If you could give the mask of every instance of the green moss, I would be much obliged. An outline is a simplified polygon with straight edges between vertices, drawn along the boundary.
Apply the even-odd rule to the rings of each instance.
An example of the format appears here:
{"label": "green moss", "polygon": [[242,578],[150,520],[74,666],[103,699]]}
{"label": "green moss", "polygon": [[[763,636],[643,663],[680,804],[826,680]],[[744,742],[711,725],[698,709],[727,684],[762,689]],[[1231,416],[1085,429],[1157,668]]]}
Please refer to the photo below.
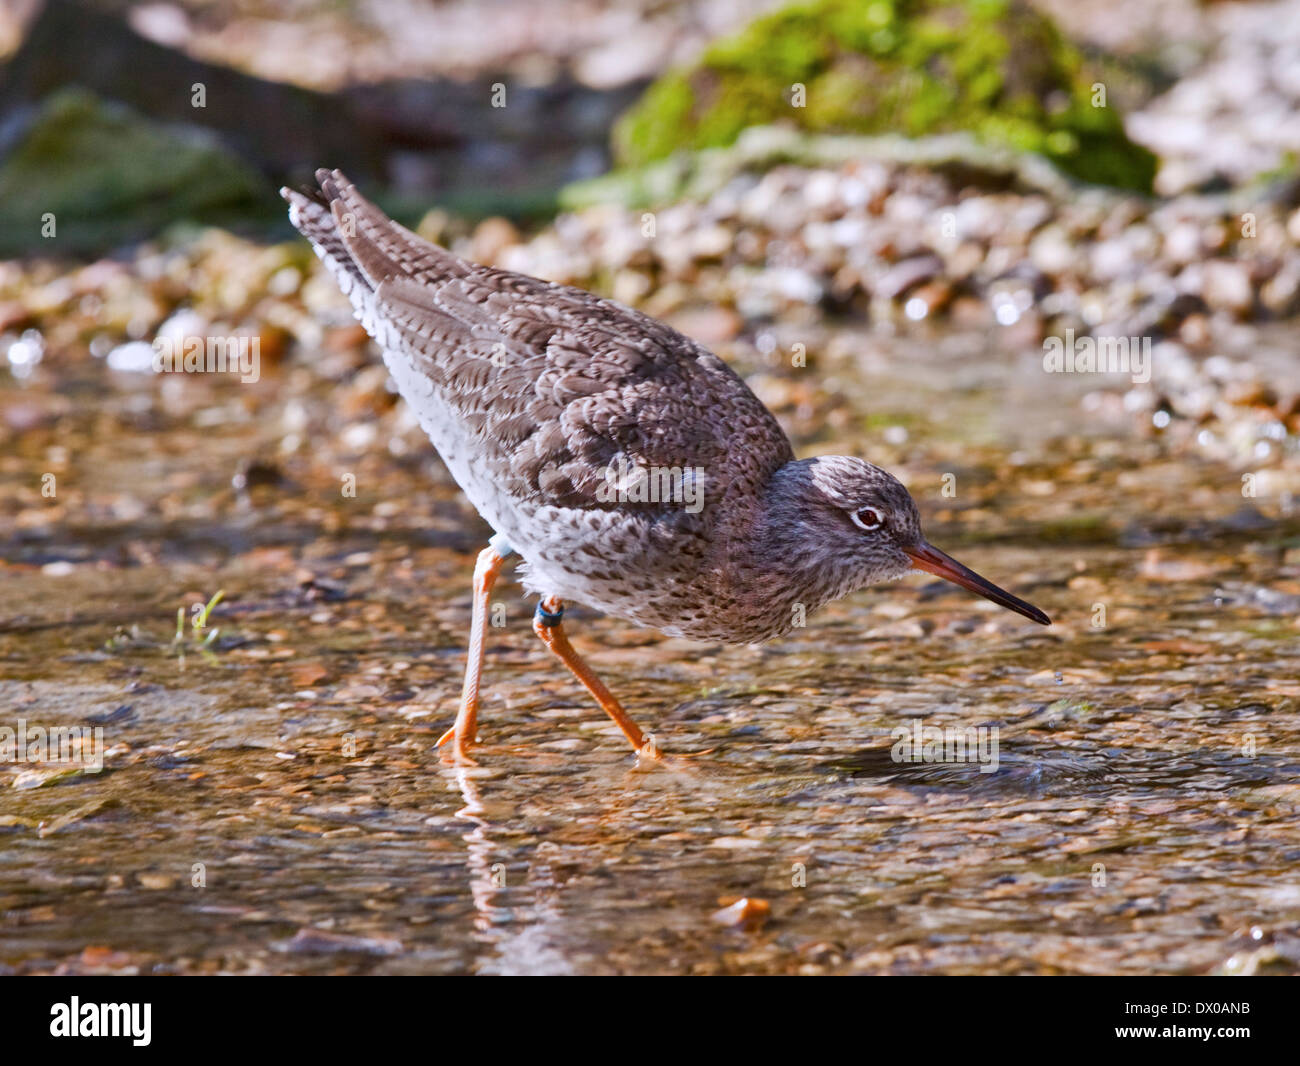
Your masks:
{"label": "green moss", "polygon": [[[68,89],[48,98],[0,167],[0,255],[43,251],[51,254],[104,250],[132,240],[154,236],[166,225],[184,219],[211,222],[234,221],[273,202],[269,183],[216,142],[195,129],[171,127],[145,119],[124,106],[105,102],[86,90]],[[51,217],[55,234],[46,235]]]}
{"label": "green moss", "polygon": [[[1070,175],[1083,180],[1149,191],[1156,168],[1155,156],[1126,138],[1119,114],[1112,108],[1091,106],[1092,82],[1081,54],[1044,15],[1011,0],[809,0],[761,18],[737,35],[712,45],[694,66],[664,74],[620,121],[614,132],[615,153],[621,165],[637,168],[681,150],[727,146],[750,126],[780,124],[815,133],[903,134],[914,137],[967,130],[990,142],[1044,155]],[[804,95],[799,107],[792,95],[799,90]]]}

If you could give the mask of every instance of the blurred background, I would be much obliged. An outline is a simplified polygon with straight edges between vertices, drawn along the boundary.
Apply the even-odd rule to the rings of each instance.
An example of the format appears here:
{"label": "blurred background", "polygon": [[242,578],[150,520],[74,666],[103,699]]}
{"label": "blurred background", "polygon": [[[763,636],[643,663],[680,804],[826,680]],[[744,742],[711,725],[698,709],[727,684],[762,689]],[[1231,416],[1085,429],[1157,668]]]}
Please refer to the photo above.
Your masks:
{"label": "blurred background", "polygon": [[[699,0],[173,0],[0,1],[0,705],[13,717],[102,725],[111,747],[102,775],[39,763],[0,763],[0,967],[15,972],[1295,972],[1300,965],[1300,893],[1294,882],[1300,726],[1300,0]],[[659,316],[724,356],[777,415],[801,454],[858,453],[897,473],[920,502],[931,540],[1048,610],[1056,624],[1042,632],[931,582],[850,596],[771,649],[704,648],[575,612],[580,647],[669,748],[722,747],[702,781],[623,775],[619,743],[530,638],[530,605],[510,586],[488,661],[483,727],[502,775],[450,795],[430,745],[455,713],[473,557],[489,532],[451,482],[333,283],[286,222],[278,186],[309,181],[316,166],[340,167],[394,217],[473,260],[591,289]],[[879,748],[900,720],[1004,723],[1002,771],[892,764]],[[258,374],[154,373],[155,346],[194,337],[256,343]],[[1125,339],[1150,352],[1149,374],[1048,371],[1052,339]],[[771,899],[771,926],[736,929],[710,915],[738,895]],[[206,894],[191,891],[194,863],[218,872]],[[791,862],[820,872],[792,894]]]}

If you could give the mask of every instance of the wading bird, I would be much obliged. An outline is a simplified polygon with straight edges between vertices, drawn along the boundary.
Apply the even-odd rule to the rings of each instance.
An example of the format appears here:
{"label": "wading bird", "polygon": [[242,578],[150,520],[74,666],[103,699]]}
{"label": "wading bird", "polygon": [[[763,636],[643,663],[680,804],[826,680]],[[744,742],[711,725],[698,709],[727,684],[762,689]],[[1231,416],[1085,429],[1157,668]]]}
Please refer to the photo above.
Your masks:
{"label": "wading bird", "polygon": [[409,232],[363,198],[341,172],[320,170],[315,191],[283,190],[293,224],[308,238],[382,351],[387,369],[460,487],[495,532],[475,565],[468,660],[458,717],[438,745],[451,741],[456,760],[467,761],[476,736],[478,697],[490,592],[508,556],[520,556],[523,586],[540,597],[533,624],[537,635],[589,690],[638,752],[653,754],[644,734],[571,646],[562,627],[563,604],[569,600],[678,637],[749,644],[778,636],[792,629],[796,617],[855,590],[920,569],[944,578],[1041,624],[1051,624],[1044,612],[991,583],[925,541],[914,501],[898,479],[867,461],[841,455],[798,460],[777,421],[737,375],[704,347],[648,316],[584,291],[469,262]]}

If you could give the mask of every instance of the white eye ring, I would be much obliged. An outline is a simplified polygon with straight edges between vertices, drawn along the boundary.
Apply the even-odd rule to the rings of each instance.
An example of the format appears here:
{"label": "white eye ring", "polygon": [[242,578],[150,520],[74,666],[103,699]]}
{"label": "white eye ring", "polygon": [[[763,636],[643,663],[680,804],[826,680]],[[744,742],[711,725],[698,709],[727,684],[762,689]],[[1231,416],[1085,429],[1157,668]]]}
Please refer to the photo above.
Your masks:
{"label": "white eye ring", "polygon": [[878,510],[870,507],[866,507],[851,513],[850,517],[854,524],[865,531],[876,531],[884,525],[884,518]]}

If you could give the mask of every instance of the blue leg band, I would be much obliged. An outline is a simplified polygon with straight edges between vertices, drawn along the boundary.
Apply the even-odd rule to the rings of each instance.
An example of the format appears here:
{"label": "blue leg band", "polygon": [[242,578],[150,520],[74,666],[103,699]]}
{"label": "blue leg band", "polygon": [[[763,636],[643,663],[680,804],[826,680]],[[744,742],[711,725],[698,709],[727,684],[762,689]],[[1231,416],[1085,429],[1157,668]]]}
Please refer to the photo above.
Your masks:
{"label": "blue leg band", "polygon": [[564,609],[562,605],[557,611],[552,612],[545,609],[543,601],[539,601],[536,610],[535,616],[538,624],[545,627],[552,627],[560,625],[563,619]]}

